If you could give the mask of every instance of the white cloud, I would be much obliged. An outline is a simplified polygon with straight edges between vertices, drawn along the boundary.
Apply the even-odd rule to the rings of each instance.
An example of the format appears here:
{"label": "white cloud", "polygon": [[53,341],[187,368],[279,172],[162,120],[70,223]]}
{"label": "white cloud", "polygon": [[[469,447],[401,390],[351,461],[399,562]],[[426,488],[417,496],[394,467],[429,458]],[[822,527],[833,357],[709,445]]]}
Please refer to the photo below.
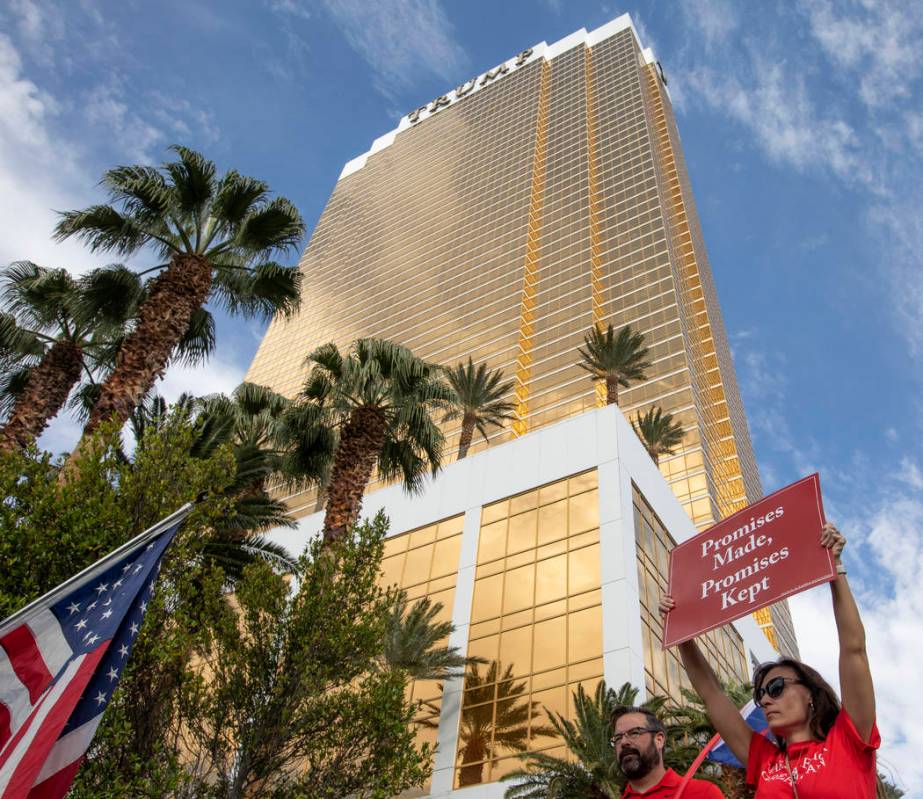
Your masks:
{"label": "white cloud", "polygon": [[[885,275],[891,286],[896,319],[900,322],[899,329],[909,343],[911,355],[923,356],[923,218],[920,213],[920,203],[923,199],[923,191],[917,186],[906,195],[874,204],[869,210],[868,219],[882,250],[886,254]],[[923,169],[919,173],[923,180]]]}
{"label": "white cloud", "polygon": [[[850,540],[844,558],[850,573],[850,582],[857,596],[867,634],[867,643],[878,708],[878,724],[882,734],[881,770],[893,774],[899,786],[916,796],[913,789],[923,785],[923,762],[918,755],[923,749],[923,730],[917,722],[923,712],[923,694],[913,689],[908,678],[919,673],[919,664],[923,658],[923,583],[919,578],[923,565],[923,505],[917,495],[889,491],[850,528],[840,525]],[[819,669],[832,684],[838,687],[837,644],[829,590],[825,586],[794,597],[790,602],[803,660]]]}
{"label": "white cloud", "polygon": [[183,366],[176,366],[169,369],[163,379],[156,384],[155,389],[169,402],[175,402],[182,393],[186,392],[199,396],[215,393],[230,393],[243,379],[245,368],[240,364],[215,356],[204,365],[195,367]]}
{"label": "white cloud", "polygon": [[859,96],[866,105],[873,108],[886,107],[898,99],[910,96],[912,82],[923,73],[923,48],[920,43],[923,32],[923,17],[916,8],[902,0],[864,0],[858,3],[834,4],[828,0],[807,0],[804,4],[812,33],[827,55],[838,67],[853,70],[858,78]]}
{"label": "white cloud", "polygon": [[16,25],[17,31],[23,40],[29,44],[30,55],[39,62],[51,66],[55,64],[55,50],[54,43],[61,40],[65,35],[64,13],[54,2],[34,0],[10,0],[8,8],[17,20]]}
{"label": "white cloud", "polygon": [[467,78],[467,56],[454,38],[452,27],[438,0],[382,0],[371,4],[361,0],[321,0],[342,31],[348,43],[375,70],[374,85],[385,97],[392,99],[401,91],[419,85],[421,77],[433,75],[453,85]]}
{"label": "white cloud", "polygon": [[7,36],[0,34],[0,266],[15,260],[29,259],[48,266],[64,266],[78,273],[96,264],[96,259],[75,241],[56,245],[50,239],[57,217],[53,210],[77,206],[87,200],[82,191],[96,182],[83,172],[76,149],[49,133],[60,112],[60,103],[24,76],[21,56]]}
{"label": "white cloud", "polygon": [[727,0],[684,0],[680,6],[684,16],[688,23],[702,35],[700,41],[709,49],[722,42],[733,32],[738,28],[740,20],[737,8]]}
{"label": "white cloud", "polygon": [[849,183],[855,183],[875,192],[880,192],[880,182],[873,168],[874,160],[862,151],[860,139],[850,124],[833,113],[821,113],[812,100],[803,76],[786,64],[776,62],[762,54],[750,50],[749,79],[742,78],[740,71],[700,67],[688,70],[683,90],[693,92],[712,109],[730,116],[753,134],[755,141],[775,163],[792,167],[802,172],[824,170]]}
{"label": "white cloud", "polygon": [[160,149],[165,142],[164,131],[147,121],[126,102],[125,93],[117,81],[113,80],[108,84],[96,86],[89,94],[84,107],[84,111],[89,122],[100,130],[106,130],[113,140],[120,142],[120,148],[130,161],[148,163],[154,159],[155,148]]}

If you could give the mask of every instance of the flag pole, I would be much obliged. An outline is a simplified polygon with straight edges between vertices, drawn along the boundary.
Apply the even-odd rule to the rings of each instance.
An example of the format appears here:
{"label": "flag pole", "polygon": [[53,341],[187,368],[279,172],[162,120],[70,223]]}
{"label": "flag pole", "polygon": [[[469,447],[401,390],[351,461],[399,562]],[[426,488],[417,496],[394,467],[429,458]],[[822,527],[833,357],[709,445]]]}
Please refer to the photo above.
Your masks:
{"label": "flag pole", "polygon": [[688,783],[689,783],[700,766],[709,753],[721,739],[720,735],[716,733],[696,757],[683,777],[676,793],[673,799],[680,799]]}
{"label": "flag pole", "polygon": [[96,570],[102,570],[126,552],[146,541],[155,537],[187,516],[195,506],[196,502],[188,502],[141,533],[48,592],[34,600],[8,617],[0,623],[0,638],[14,627],[22,623],[32,610],[40,605],[52,605],[61,597],[67,594],[71,586]]}

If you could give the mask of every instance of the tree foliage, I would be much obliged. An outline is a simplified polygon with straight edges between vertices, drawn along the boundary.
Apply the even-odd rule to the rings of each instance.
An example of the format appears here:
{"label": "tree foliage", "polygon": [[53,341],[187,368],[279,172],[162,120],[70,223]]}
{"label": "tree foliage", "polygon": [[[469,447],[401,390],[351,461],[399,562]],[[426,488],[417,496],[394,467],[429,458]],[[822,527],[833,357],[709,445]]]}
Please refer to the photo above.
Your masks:
{"label": "tree foliage", "polygon": [[0,454],[0,482],[8,497],[0,507],[0,552],[7,567],[0,573],[0,613],[8,614],[63,581],[187,501],[204,494],[166,554],[158,583],[128,664],[70,794],[78,799],[107,799],[126,796],[171,797],[387,797],[422,783],[429,773],[432,750],[414,744],[419,702],[407,699],[412,678],[447,678],[464,663],[464,658],[444,645],[452,625],[437,621],[443,607],[427,600],[409,604],[401,591],[378,587],[386,519],[355,526],[333,546],[316,541],[285,576],[261,558],[242,565],[231,595],[225,570],[207,548],[228,516],[236,514],[235,438],[212,437],[207,413],[189,414],[195,403],[189,400],[165,411],[154,402],[129,458],[113,425],[104,426],[82,451],[74,480],[58,484],[58,464],[33,449]]}
{"label": "tree foliage", "polygon": [[644,414],[638,412],[632,423],[633,428],[650,456],[656,465],[662,455],[671,455],[682,442],[684,435],[681,422],[675,421],[672,413],[664,413],[662,407],[651,408]]}
{"label": "tree foliage", "polygon": [[[62,213],[55,234],[58,241],[74,236],[86,242],[93,251],[109,251],[128,256],[146,248],[163,261],[137,274],[125,270],[121,276],[126,286],[141,296],[135,326],[121,344],[113,367],[96,396],[85,430],[88,434],[112,417],[124,423],[163,372],[191,325],[208,326],[211,320],[205,304],[220,306],[229,313],[268,318],[278,312],[288,314],[299,306],[301,276],[297,267],[285,267],[272,260],[273,255],[296,249],[304,233],[304,223],[296,208],[286,198],[270,198],[268,184],[230,171],[219,177],[214,163],[188,147],[172,146],[175,159],[157,167],[140,165],[117,167],[106,172],[102,182],[109,194],[110,203]],[[143,284],[141,278],[156,273]]]}
{"label": "tree foliage", "polygon": [[452,391],[449,411],[442,421],[462,420],[458,454],[458,460],[466,457],[475,428],[487,440],[489,426],[501,427],[505,421],[514,417],[515,403],[502,399],[512,391],[513,381],[503,381],[503,370],[488,370],[484,362],[476,368],[470,356],[467,363],[459,363],[454,367],[445,369],[446,379]]}
{"label": "tree foliage", "polygon": [[644,345],[644,336],[627,325],[616,334],[611,323],[604,332],[595,326],[584,336],[584,348],[577,348],[583,360],[578,364],[591,374],[591,379],[605,381],[607,393],[607,404],[618,404],[618,386],[628,387],[631,382],[645,379],[645,372],[652,364],[646,360],[649,351]]}
{"label": "tree foliage", "polygon": [[381,514],[373,522],[355,526],[346,537],[326,548],[316,541],[298,564],[296,593],[264,564],[248,567],[231,604],[213,596],[210,613],[215,620],[212,633],[201,650],[202,677],[188,697],[182,741],[195,770],[192,776],[193,795],[234,798],[243,796],[388,797],[421,782],[428,772],[429,748],[415,749],[412,719],[417,706],[404,697],[411,669],[403,663],[381,669],[380,657],[399,595],[377,585],[386,522]]}
{"label": "tree foliage", "polygon": [[299,397],[299,403],[287,417],[288,439],[292,444],[291,460],[296,473],[307,475],[312,469],[327,485],[328,500],[323,535],[328,542],[338,539],[358,518],[364,493],[375,470],[386,480],[400,480],[410,493],[420,491],[426,473],[440,468],[444,437],[432,416],[451,400],[451,391],[442,378],[441,368],[415,357],[410,350],[384,339],[359,339],[344,355],[332,342],[312,351],[307,361],[314,364]]}

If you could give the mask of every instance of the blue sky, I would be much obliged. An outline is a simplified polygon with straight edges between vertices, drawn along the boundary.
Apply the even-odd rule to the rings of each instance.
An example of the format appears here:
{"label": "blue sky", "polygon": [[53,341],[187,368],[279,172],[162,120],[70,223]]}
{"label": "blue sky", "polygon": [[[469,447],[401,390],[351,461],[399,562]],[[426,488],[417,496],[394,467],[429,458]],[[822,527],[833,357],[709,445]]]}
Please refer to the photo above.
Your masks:
{"label": "blue sky", "polygon": [[[297,204],[313,227],[344,163],[359,154],[410,110],[542,39],[550,43],[582,27],[593,28],[627,11],[666,71],[765,486],[769,491],[819,469],[829,513],[850,537],[847,560],[866,620],[885,743],[881,758],[911,795],[923,793],[923,735],[915,721],[923,716],[923,699],[915,685],[923,650],[923,471],[921,377],[923,339],[923,14],[909,2],[804,0],[776,4],[711,0],[634,2],[431,0],[226,0],[219,2],[121,0],[7,0],[0,10],[0,263],[24,258],[81,271],[100,262],[76,244],[53,245],[49,238],[55,209],[81,207],[97,200],[100,172],[113,164],[160,160],[171,142],[189,143],[228,167],[260,177]],[[221,320],[218,354],[205,369],[170,372],[163,392],[230,390],[240,380],[263,331],[259,323]],[[797,597],[793,607],[805,658],[836,679],[835,650],[826,594],[821,590]],[[44,443],[58,449],[71,447],[78,429],[65,418],[54,425]]]}

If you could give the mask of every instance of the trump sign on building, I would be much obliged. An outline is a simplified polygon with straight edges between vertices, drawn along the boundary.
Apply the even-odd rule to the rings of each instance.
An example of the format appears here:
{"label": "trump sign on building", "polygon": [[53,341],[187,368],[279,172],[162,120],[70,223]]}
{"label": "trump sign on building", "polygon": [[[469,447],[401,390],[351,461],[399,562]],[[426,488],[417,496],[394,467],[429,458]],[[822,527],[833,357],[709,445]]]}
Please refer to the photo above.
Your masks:
{"label": "trump sign on building", "polygon": [[819,537],[824,518],[818,474],[814,474],[780,490],[729,517],[700,534],[676,546],[671,552],[668,590],[677,606],[667,615],[664,626],[664,648],[683,642],[813,586],[835,579],[835,567],[830,551],[821,546]]}

